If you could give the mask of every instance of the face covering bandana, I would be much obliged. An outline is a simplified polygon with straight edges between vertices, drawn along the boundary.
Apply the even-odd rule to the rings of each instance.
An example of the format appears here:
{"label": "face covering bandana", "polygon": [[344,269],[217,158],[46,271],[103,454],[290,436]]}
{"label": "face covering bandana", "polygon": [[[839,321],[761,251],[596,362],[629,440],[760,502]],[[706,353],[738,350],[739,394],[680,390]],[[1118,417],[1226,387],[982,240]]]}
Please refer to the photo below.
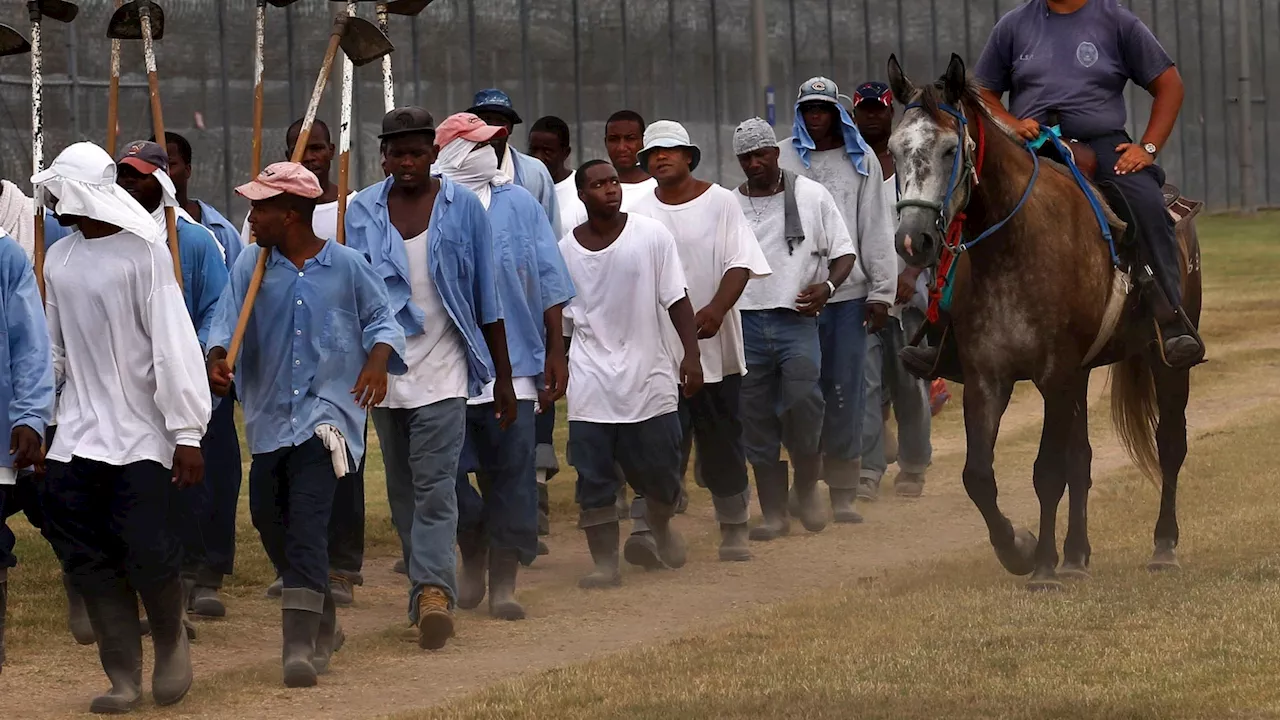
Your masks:
{"label": "face covering bandana", "polygon": [[116,164],[103,149],[91,143],[81,142],[69,146],[54,161],[49,168],[32,177],[32,184],[41,186],[58,199],[54,212],[61,216],[82,216],[115,226],[151,242],[160,240],[162,236],[150,214],[122,188],[116,184]]}
{"label": "face covering bandana", "polygon": [[477,195],[486,209],[490,207],[492,187],[511,183],[511,177],[499,171],[498,158],[491,146],[479,147],[476,142],[459,138],[448,143],[441,150],[432,170],[448,177]]}

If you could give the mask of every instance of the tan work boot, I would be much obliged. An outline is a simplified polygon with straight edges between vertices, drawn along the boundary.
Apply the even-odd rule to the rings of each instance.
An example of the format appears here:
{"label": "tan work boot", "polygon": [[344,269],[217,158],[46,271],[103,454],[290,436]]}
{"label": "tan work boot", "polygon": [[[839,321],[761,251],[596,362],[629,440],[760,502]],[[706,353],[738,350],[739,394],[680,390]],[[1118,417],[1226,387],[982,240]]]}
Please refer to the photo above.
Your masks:
{"label": "tan work boot", "polygon": [[446,593],[438,587],[429,586],[423,588],[418,598],[418,616],[419,646],[424,649],[434,650],[443,648],[454,633],[454,621]]}
{"label": "tan work boot", "polygon": [[922,497],[925,481],[925,473],[914,473],[902,472],[895,478],[894,485],[894,490],[896,495],[900,497],[913,498]]}

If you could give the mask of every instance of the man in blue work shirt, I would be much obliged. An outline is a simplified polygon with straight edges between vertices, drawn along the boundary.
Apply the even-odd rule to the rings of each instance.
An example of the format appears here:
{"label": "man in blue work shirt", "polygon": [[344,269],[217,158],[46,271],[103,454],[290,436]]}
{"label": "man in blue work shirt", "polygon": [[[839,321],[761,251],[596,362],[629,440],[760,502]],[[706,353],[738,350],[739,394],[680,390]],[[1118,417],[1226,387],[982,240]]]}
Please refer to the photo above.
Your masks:
{"label": "man in blue work shirt", "polygon": [[[231,573],[229,558],[234,554],[234,530],[226,532],[227,517],[223,516],[221,527],[214,525],[215,498],[228,494],[234,489],[237,498],[240,484],[239,449],[232,402],[224,402],[215,407],[201,445],[206,463],[206,481],[180,491],[177,534],[181,538],[183,550],[183,574],[189,596],[187,610],[211,617],[225,617],[225,607],[218,595],[223,575]],[[227,282],[228,274],[221,249],[211,231],[191,219],[179,205],[181,197],[169,174],[169,153],[153,141],[138,141],[127,144],[117,160],[117,183],[156,219],[161,233],[165,232],[164,207],[176,207],[180,259],[183,269],[182,287],[189,315],[203,349],[217,304]],[[227,453],[234,453],[237,465],[231,470]],[[234,524],[234,508],[229,521]]]}
{"label": "man in blue work shirt", "polygon": [[514,109],[510,97],[503,91],[491,88],[477,92],[474,98],[473,106],[466,111],[479,117],[489,125],[505,128],[506,134],[493,140],[492,146],[498,157],[500,169],[518,185],[529,191],[542,206],[552,227],[559,228],[560,224],[555,184],[549,172],[540,160],[520,152],[510,145],[508,141],[515,125],[522,124],[522,119]]}
{"label": "man in blue work shirt", "polygon": [[[487,210],[496,245],[496,275],[519,411],[514,425],[501,428],[496,421],[490,388],[468,401],[466,438],[458,476],[459,528],[458,539],[462,560],[457,605],[472,609],[483,600],[488,583],[490,615],[509,620],[523,619],[525,610],[513,599],[518,564],[531,564],[537,552],[537,506],[535,402],[550,408],[565,392],[567,377],[562,320],[563,305],[575,295],[553,229],[533,196],[500,172],[498,161],[487,145],[507,135],[504,128],[490,125],[471,113],[459,113],[443,121],[434,138],[439,151],[434,169],[475,193]],[[469,483],[468,472],[476,472],[480,493]]]}
{"label": "man in blue work shirt", "polygon": [[496,279],[493,239],[489,220],[478,197],[454,181],[429,174],[436,157],[434,121],[426,110],[411,107],[395,109],[384,117],[381,137],[389,178],[361,192],[346,212],[347,240],[351,248],[363,253],[386,286],[392,313],[406,333],[407,374],[390,382],[385,402],[371,413],[383,455],[389,501],[411,581],[409,617],[418,627],[420,648],[441,649],[453,634],[453,608],[458,598],[455,549],[459,513],[455,485],[467,416],[466,399],[478,395],[494,380],[493,400],[504,427],[516,420],[516,397]]}
{"label": "man in blue work shirt", "polygon": [[[183,135],[166,130],[166,148],[168,156],[168,174],[174,185],[178,205],[191,219],[209,229],[222,249],[227,268],[232,268],[244,244],[238,229],[212,206],[201,200],[190,198],[188,192],[189,183],[192,176],[192,145]],[[157,141],[153,135],[151,142]]]}
{"label": "man in blue work shirt", "polygon": [[243,251],[221,300],[209,340],[208,369],[213,392],[225,397],[234,379],[225,357],[261,251],[270,253],[254,309],[246,329],[237,383],[245,414],[246,431],[253,460],[250,472],[250,510],[268,555],[281,574],[284,683],[290,687],[313,686],[341,641],[328,574],[328,525],[338,478],[348,474],[364,454],[363,430],[366,412],[385,396],[388,372],[404,373],[404,335],[392,315],[383,283],[358,253],[312,232],[312,212],[322,191],[314,175],[299,163],[283,162],[270,165],[254,181],[236,189],[253,204],[249,219],[258,244]]}
{"label": "man in blue work shirt", "polygon": [[0,670],[5,660],[4,634],[7,597],[7,572],[17,563],[13,552],[16,539],[5,523],[8,513],[5,509],[7,495],[16,489],[17,471],[34,465],[43,470],[43,437],[53,415],[54,393],[51,347],[42,302],[30,263],[17,243],[0,229],[0,317],[7,331],[8,342],[0,343],[0,433],[10,438],[10,454],[0,454]]}

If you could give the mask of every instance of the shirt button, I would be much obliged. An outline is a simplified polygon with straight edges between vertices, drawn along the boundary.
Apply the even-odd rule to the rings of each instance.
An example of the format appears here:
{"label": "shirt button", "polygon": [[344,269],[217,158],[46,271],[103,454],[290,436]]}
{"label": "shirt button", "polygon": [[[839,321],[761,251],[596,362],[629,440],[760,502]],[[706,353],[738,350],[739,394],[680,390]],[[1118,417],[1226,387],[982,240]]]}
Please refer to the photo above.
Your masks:
{"label": "shirt button", "polygon": [[296,304],[300,306],[303,304],[303,301],[300,299],[296,301]]}
{"label": "shirt button", "polygon": [[293,424],[297,424],[298,421],[297,418],[292,418],[291,420]]}
{"label": "shirt button", "polygon": [[296,390],[293,391],[293,395],[297,396],[298,394],[299,396],[299,390],[294,389]]}
{"label": "shirt button", "polygon": [[295,360],[295,366],[300,366],[300,360]]}
{"label": "shirt button", "polygon": [[305,272],[299,271],[298,275],[299,277],[303,277]]}
{"label": "shirt button", "polygon": [[296,329],[298,330],[295,330],[295,335],[297,336],[301,336],[302,332],[300,329]]}

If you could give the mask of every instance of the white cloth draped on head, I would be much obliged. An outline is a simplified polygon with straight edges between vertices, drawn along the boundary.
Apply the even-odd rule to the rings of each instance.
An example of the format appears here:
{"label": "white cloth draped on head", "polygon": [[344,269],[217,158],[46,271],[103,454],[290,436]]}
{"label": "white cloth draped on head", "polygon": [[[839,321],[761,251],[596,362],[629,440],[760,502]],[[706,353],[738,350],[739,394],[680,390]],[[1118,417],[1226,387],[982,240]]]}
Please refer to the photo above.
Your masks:
{"label": "white cloth draped on head", "polygon": [[104,150],[90,142],[78,142],[63,150],[48,168],[32,177],[32,183],[46,188],[58,201],[53,211],[60,216],[81,216],[116,226],[151,242],[159,240],[163,237],[151,215],[138,202],[116,183],[117,165]]}
{"label": "white cloth draped on head", "polygon": [[512,178],[500,170],[496,152],[491,147],[486,146],[476,151],[478,143],[458,137],[441,148],[432,171],[444,175],[475,193],[487,210],[490,205],[492,187],[512,183]]}

